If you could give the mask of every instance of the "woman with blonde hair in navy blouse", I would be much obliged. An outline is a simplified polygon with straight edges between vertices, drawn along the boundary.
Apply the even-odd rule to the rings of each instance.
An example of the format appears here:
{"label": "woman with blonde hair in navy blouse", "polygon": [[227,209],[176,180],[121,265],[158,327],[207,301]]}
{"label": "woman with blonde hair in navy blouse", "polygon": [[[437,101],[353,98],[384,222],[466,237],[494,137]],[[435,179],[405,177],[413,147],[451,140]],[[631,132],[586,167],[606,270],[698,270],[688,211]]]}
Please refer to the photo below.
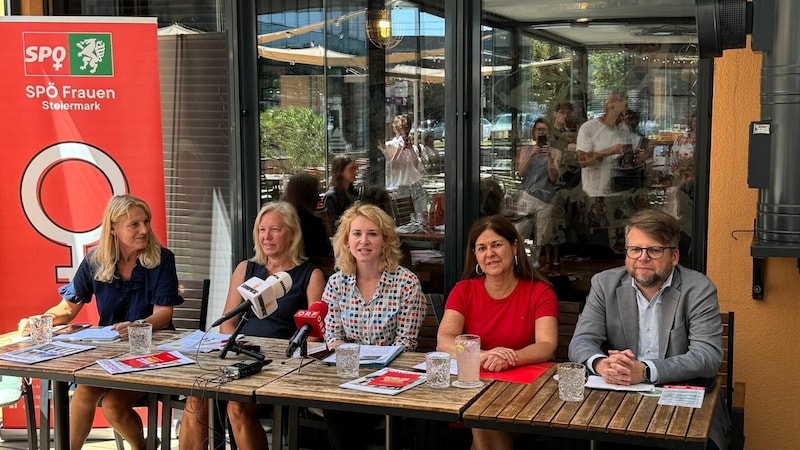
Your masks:
{"label": "woman with blonde hair in navy blouse", "polygon": [[[366,345],[401,345],[413,351],[417,345],[417,339],[426,309],[418,277],[411,271],[399,265],[400,256],[399,241],[394,229],[394,221],[378,206],[357,204],[344,213],[333,243],[337,271],[329,278],[322,297],[329,307],[325,322],[325,339],[329,347],[334,348],[345,342],[353,342]],[[325,416],[331,441],[335,448],[341,450],[366,449],[368,436],[360,430],[371,429],[370,424],[378,422],[383,416],[369,415],[325,410]]]}
{"label": "woman with blonde hair in navy blouse", "polygon": [[[181,304],[183,300],[179,294],[174,254],[160,244],[151,227],[152,210],[142,199],[129,195],[116,195],[109,201],[103,216],[98,247],[90,252],[81,263],[71,282],[59,289],[62,300],[44,314],[53,315],[53,325],[68,324],[94,297],[99,317],[99,326],[110,326],[127,340],[127,327],[134,321],[151,323],[154,331],[172,327],[173,306]],[[132,408],[136,401],[144,395],[140,392],[96,387],[79,384],[75,390],[70,403],[70,448],[77,449],[82,447],[91,429],[98,401],[102,398],[102,412],[109,424],[128,442],[132,449],[145,449],[142,420]],[[27,318],[19,322],[20,331],[27,329]]]}

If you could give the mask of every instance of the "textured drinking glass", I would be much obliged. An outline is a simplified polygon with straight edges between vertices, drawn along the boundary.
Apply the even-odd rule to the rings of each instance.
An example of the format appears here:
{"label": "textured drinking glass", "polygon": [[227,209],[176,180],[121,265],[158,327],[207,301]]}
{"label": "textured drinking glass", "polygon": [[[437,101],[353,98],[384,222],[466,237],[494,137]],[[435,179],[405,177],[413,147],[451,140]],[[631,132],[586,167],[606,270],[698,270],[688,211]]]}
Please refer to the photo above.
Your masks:
{"label": "textured drinking glass", "polygon": [[357,378],[359,374],[360,344],[354,343],[346,343],[339,345],[336,349],[336,366],[338,376],[344,378]]}
{"label": "textured drinking glass", "polygon": [[450,384],[450,363],[451,357],[449,353],[443,352],[430,352],[426,354],[426,373],[428,386],[432,388],[447,388]]}
{"label": "textured drinking glass", "polygon": [[475,388],[483,385],[479,378],[480,372],[480,349],[481,343],[479,335],[469,334],[463,334],[455,338],[458,380],[453,382],[453,386],[464,388]]}
{"label": "textured drinking glass", "polygon": [[583,401],[584,397],[584,387],[586,379],[586,373],[584,364],[574,363],[562,363],[558,365],[558,379],[559,396],[562,401],[573,402]]}
{"label": "textured drinking glass", "polygon": [[53,315],[35,315],[28,318],[28,324],[32,342],[36,345],[49,343],[52,341]]}
{"label": "textured drinking glass", "polygon": [[151,353],[152,331],[152,324],[148,323],[132,322],[128,327],[128,336],[130,347],[130,353],[133,355],[145,355]]}

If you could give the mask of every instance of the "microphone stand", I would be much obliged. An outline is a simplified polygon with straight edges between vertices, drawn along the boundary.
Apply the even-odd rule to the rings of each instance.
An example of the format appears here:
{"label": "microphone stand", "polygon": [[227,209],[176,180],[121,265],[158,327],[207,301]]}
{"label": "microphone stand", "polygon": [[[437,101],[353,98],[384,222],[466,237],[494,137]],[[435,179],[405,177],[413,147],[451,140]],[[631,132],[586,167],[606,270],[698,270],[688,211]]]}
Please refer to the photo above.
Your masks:
{"label": "microphone stand", "polygon": [[243,354],[259,361],[265,361],[265,356],[257,351],[261,348],[260,347],[236,343],[236,339],[246,321],[250,318],[251,310],[247,309],[242,315],[234,331],[229,338],[219,355],[219,359],[224,359],[229,351],[232,351],[236,354]]}

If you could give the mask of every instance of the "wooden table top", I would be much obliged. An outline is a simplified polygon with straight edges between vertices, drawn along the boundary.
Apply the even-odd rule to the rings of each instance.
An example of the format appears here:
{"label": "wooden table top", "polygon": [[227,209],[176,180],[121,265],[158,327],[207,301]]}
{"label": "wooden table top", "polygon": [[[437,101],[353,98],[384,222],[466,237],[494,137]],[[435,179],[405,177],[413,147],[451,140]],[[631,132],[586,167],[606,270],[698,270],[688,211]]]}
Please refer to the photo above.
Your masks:
{"label": "wooden table top", "polygon": [[250,343],[260,345],[262,354],[273,361],[256,374],[247,378],[222,382],[220,367],[250,358],[229,353],[224,360],[219,358],[219,352],[185,355],[198,361],[194,364],[113,375],[96,365],[90,366],[77,371],[75,375],[76,383],[168,394],[218,396],[222,399],[245,401],[252,401],[255,389],[273,381],[296,369],[299,365],[299,359],[285,359],[285,351],[288,341],[279,339],[246,337]]}
{"label": "wooden table top", "polygon": [[533,383],[528,385],[504,382],[494,382],[465,412],[463,417],[465,426],[501,429],[519,432],[549,434],[663,448],[688,449],[704,449],[706,443],[719,393],[720,379],[712,391],[706,393],[701,409],[657,405],[658,397],[642,395],[638,393],[586,389],[584,402],[565,402],[560,400],[558,394],[558,383],[552,378],[558,366],[554,365]]}
{"label": "wooden table top", "polygon": [[[73,382],[75,371],[94,364],[97,359],[113,358],[122,354],[127,350],[127,341],[122,348],[119,343],[107,344],[85,344],[94,346],[95,348],[82,352],[32,364],[27,364],[16,362],[0,360],[0,373],[13,376],[48,379],[56,381]],[[16,332],[6,333],[0,336],[0,344],[4,344],[0,349],[0,353],[3,353],[33,346],[30,341],[24,342],[11,343],[12,338],[18,336]]]}
{"label": "wooden table top", "polygon": [[[434,389],[423,384],[396,395],[382,395],[342,388],[338,386],[348,380],[338,377],[335,366],[325,365],[317,360],[301,369],[256,390],[256,401],[260,403],[270,403],[297,406],[324,407],[334,409],[450,421],[458,421],[466,408],[479,396],[481,392],[492,384],[492,380],[487,380],[483,388],[469,389],[462,389],[451,387],[444,389]],[[424,353],[407,352],[400,355],[390,364],[391,368],[411,370],[413,366],[424,360]],[[360,376],[366,375],[378,369],[370,368],[361,368]]]}

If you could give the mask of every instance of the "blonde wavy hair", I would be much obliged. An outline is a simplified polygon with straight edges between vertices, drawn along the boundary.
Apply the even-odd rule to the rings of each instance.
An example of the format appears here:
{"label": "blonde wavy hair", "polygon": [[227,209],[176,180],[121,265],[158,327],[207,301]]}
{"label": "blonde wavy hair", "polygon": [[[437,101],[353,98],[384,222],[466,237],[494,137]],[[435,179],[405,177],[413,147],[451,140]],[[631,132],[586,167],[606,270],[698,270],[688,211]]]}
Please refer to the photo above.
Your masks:
{"label": "blonde wavy hair", "polygon": [[298,216],[295,207],[285,201],[279,201],[266,204],[260,210],[255,219],[253,227],[254,255],[249,261],[262,265],[266,265],[268,258],[261,246],[259,240],[259,224],[264,215],[270,212],[276,212],[280,214],[285,225],[292,235],[292,239],[289,250],[289,259],[294,266],[300,265],[305,259],[301,228]]}
{"label": "blonde wavy hair", "polygon": [[354,257],[350,252],[348,243],[351,225],[353,221],[360,216],[364,217],[378,226],[383,236],[384,242],[379,262],[381,271],[395,272],[398,268],[401,256],[399,239],[395,231],[395,225],[393,219],[379,207],[373,205],[357,202],[342,215],[341,222],[334,237],[333,242],[335,261],[335,266],[344,273],[350,275],[356,275],[356,262]]}
{"label": "blonde wavy hair", "polygon": [[[119,258],[119,249],[116,236],[111,233],[121,221],[129,217],[129,211],[134,208],[140,208],[144,210],[148,222],[152,219],[151,209],[144,200],[130,195],[117,195],[112,198],[106,207],[101,224],[101,234],[98,247],[87,256],[94,269],[94,279],[101,282],[111,282],[116,272],[116,264]],[[161,264],[161,244],[151,229],[148,238],[147,247],[139,252],[137,259],[140,264],[147,269],[152,269]]]}

